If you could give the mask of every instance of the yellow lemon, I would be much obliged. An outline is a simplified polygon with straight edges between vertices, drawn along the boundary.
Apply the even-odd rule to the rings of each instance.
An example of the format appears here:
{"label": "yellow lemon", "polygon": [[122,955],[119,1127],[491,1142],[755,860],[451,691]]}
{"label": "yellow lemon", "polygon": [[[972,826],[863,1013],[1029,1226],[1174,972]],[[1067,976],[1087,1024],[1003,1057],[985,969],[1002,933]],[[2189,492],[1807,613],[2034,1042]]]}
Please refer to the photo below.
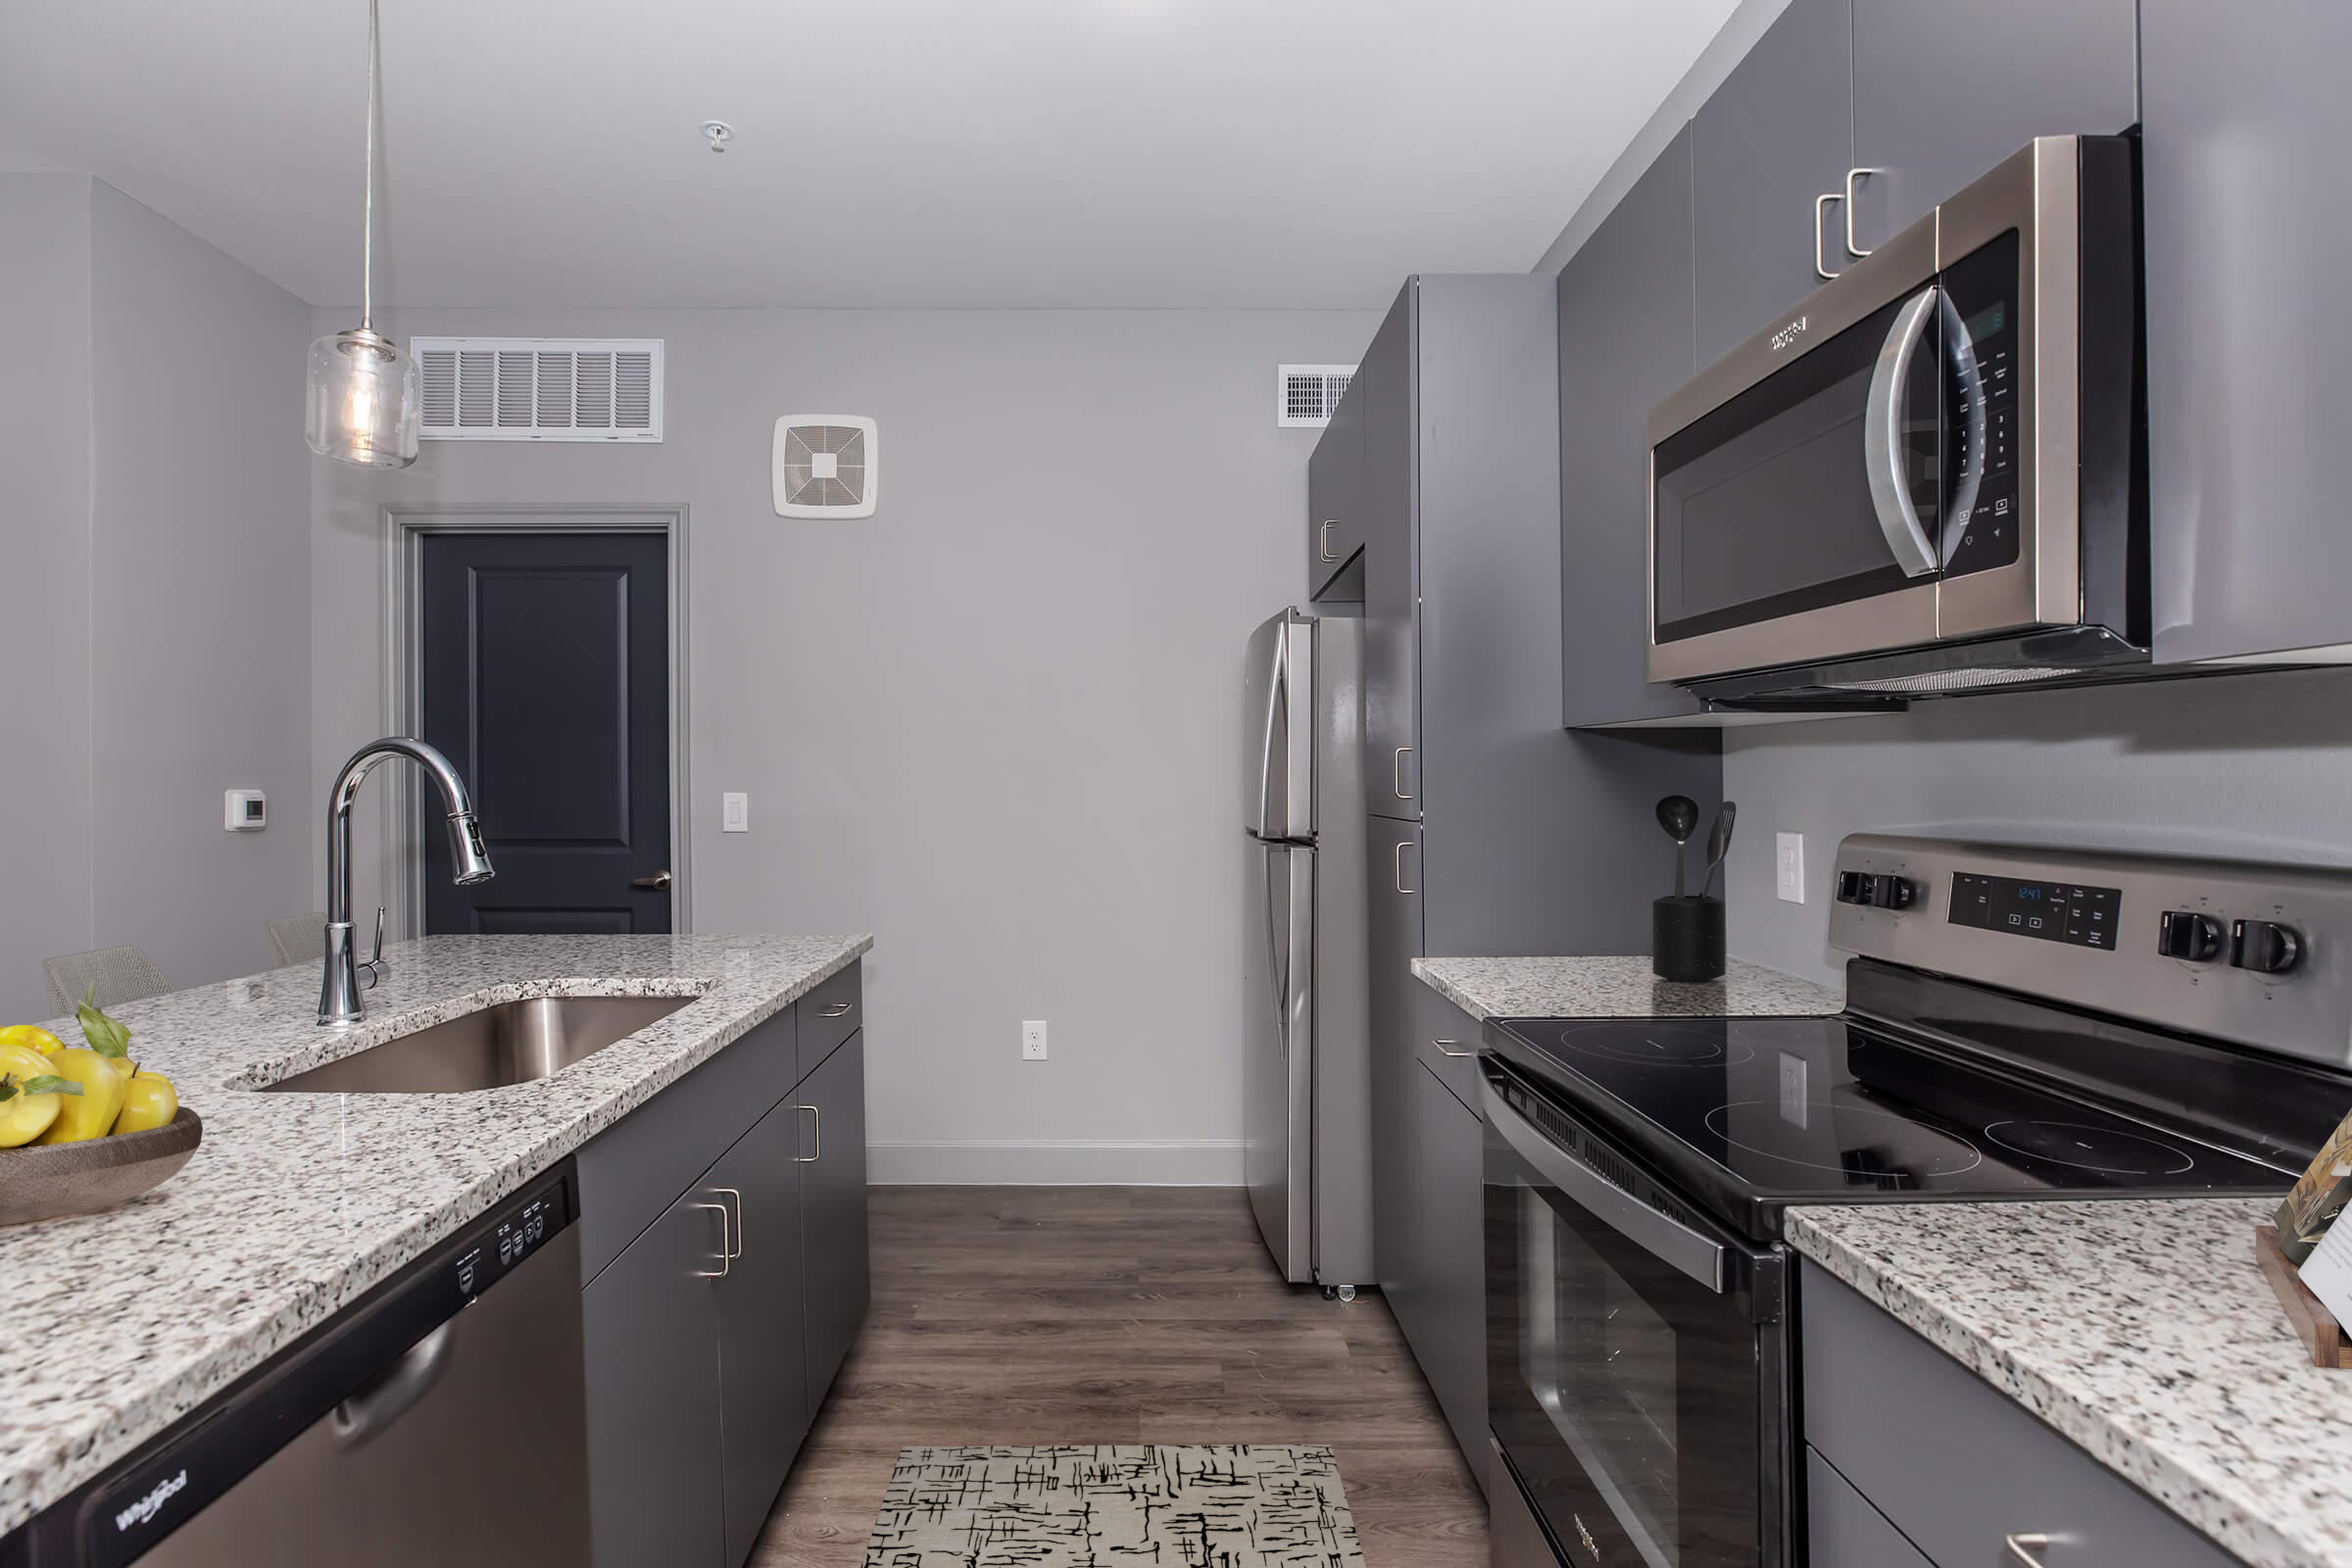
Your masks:
{"label": "yellow lemon", "polygon": [[125,1083],[122,1106],[112,1128],[115,1136],[166,1126],[174,1119],[178,1105],[175,1088],[164,1074],[141,1070],[134,1073]]}
{"label": "yellow lemon", "polygon": [[0,1027],[0,1044],[18,1044],[25,1046],[45,1055],[51,1055],[63,1048],[63,1042],[54,1034],[35,1025],[21,1024]]}
{"label": "yellow lemon", "polygon": [[43,1145],[82,1141],[105,1136],[112,1128],[122,1106],[127,1079],[110,1059],[87,1048],[68,1048],[45,1059],[45,1070],[82,1086],[80,1097],[64,1097],[55,1119],[36,1140]]}

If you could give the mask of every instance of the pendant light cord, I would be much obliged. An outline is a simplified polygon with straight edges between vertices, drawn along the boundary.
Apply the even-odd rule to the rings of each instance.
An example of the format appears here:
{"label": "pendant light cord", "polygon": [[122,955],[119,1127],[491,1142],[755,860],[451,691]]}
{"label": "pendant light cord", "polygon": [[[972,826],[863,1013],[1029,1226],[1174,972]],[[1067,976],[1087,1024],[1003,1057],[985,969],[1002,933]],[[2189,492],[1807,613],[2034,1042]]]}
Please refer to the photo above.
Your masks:
{"label": "pendant light cord", "polygon": [[364,188],[363,309],[362,331],[371,331],[373,220],[372,198],[376,157],[375,142],[378,115],[379,32],[377,0],[369,0],[368,13],[369,31],[368,94],[368,119],[366,136],[366,169]]}

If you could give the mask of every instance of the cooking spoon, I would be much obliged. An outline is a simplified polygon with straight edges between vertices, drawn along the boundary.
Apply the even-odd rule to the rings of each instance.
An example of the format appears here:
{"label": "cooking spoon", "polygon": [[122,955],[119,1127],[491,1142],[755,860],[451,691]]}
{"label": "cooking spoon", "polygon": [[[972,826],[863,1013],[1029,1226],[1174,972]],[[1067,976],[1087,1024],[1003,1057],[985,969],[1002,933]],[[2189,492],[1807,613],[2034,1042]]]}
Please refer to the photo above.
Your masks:
{"label": "cooking spoon", "polygon": [[1674,841],[1677,847],[1676,863],[1675,897],[1685,897],[1685,864],[1684,848],[1695,829],[1698,813],[1696,803],[1687,796],[1671,795],[1660,800],[1656,807],[1656,816],[1659,823]]}

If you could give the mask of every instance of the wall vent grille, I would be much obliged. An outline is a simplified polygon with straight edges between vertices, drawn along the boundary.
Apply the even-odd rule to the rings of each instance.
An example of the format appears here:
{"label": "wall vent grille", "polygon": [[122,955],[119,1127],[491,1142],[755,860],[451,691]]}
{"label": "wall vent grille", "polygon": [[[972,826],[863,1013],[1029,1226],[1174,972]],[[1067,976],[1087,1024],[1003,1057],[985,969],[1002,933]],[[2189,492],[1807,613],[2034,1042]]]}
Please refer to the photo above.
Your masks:
{"label": "wall vent grille", "polygon": [[662,438],[663,341],[418,337],[410,344],[419,366],[422,406],[420,437],[435,440],[660,442]]}
{"label": "wall vent grille", "polygon": [[1277,423],[1283,427],[1325,427],[1357,370],[1355,365],[1281,365],[1278,373]]}

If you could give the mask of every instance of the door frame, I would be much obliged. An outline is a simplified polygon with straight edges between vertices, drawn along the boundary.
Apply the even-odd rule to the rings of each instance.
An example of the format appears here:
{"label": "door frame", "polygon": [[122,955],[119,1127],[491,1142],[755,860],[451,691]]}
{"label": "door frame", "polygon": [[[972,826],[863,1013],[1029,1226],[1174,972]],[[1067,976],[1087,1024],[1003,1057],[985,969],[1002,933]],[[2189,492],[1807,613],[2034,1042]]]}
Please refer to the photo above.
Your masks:
{"label": "door frame", "polygon": [[[670,731],[668,742],[672,933],[691,932],[690,660],[686,618],[689,600],[689,510],[686,505],[490,505],[459,508],[396,503],[381,508],[381,707],[386,734],[416,735],[420,688],[421,544],[433,534],[660,534],[666,542],[668,582],[667,626]],[[417,813],[420,799],[415,769],[397,768],[384,773],[381,887],[386,890],[389,931],[398,939],[417,937],[424,906],[424,863]]]}

